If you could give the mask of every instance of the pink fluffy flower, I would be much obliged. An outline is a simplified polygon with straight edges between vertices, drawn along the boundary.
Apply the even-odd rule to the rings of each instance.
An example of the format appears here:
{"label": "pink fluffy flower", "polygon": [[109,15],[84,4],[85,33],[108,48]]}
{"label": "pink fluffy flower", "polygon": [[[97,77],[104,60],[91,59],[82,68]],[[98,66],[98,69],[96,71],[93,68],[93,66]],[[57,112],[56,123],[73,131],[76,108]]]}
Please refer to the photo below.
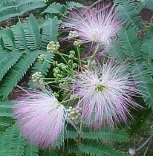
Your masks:
{"label": "pink fluffy flower", "polygon": [[62,132],[63,132],[65,124],[65,110],[64,106],[60,104],[56,98],[52,95],[49,95],[45,93],[39,92],[30,92],[29,94],[25,96],[21,96],[19,100],[18,98],[17,104],[14,107],[13,111],[18,124],[21,131],[22,135],[26,138],[32,143],[37,145],[43,148],[47,148],[53,146],[56,141],[59,137]]}
{"label": "pink fluffy flower", "polygon": [[123,123],[127,122],[127,119],[130,114],[129,107],[133,108],[140,107],[131,97],[140,94],[139,90],[135,88],[135,85],[129,73],[125,72],[125,67],[122,65],[119,66],[115,64],[111,61],[104,64],[100,67],[93,69],[87,69],[83,72],[75,76],[77,77],[72,81],[73,96],[75,97],[79,97],[79,101],[76,107],[78,107],[82,108],[82,115],[83,119],[87,124],[91,125],[95,128],[99,128],[103,125],[109,126],[112,127],[116,126],[118,123],[123,122]]}
{"label": "pink fluffy flower", "polygon": [[68,29],[69,30],[77,32],[79,38],[84,42],[89,42],[98,43],[102,47],[106,49],[110,47],[111,39],[112,37],[116,36],[116,34],[118,31],[121,25],[122,24],[118,21],[117,20],[118,16],[117,15],[114,11],[114,5],[113,8],[110,4],[108,5],[107,5],[103,3],[98,3],[98,4],[92,7],[83,8],[81,9],[71,10],[67,17],[66,16],[63,23],[63,27]]}

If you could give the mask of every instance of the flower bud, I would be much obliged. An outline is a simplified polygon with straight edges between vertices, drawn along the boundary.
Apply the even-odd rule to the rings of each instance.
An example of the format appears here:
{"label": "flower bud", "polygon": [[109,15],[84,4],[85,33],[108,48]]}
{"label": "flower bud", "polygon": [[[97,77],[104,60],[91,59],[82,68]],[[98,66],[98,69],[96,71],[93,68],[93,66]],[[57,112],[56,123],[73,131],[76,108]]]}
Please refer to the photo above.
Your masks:
{"label": "flower bud", "polygon": [[60,46],[59,42],[56,42],[56,43],[53,41],[52,41],[48,43],[47,48],[48,52],[57,51],[59,51],[57,50],[61,47]]}
{"label": "flower bud", "polygon": [[132,156],[134,156],[136,153],[135,149],[130,148],[129,150],[129,154]]}
{"label": "flower bud", "polygon": [[70,31],[68,37],[69,40],[72,40],[78,37],[78,33],[75,31]]}
{"label": "flower bud", "polygon": [[33,82],[42,82],[41,77],[42,79],[42,76],[41,72],[35,72],[32,76],[32,77]]}
{"label": "flower bud", "polygon": [[38,62],[43,63],[46,57],[46,55],[44,54],[42,54],[38,56]]}
{"label": "flower bud", "polygon": [[79,46],[83,43],[82,42],[81,40],[78,40],[74,41],[73,45],[75,46]]}

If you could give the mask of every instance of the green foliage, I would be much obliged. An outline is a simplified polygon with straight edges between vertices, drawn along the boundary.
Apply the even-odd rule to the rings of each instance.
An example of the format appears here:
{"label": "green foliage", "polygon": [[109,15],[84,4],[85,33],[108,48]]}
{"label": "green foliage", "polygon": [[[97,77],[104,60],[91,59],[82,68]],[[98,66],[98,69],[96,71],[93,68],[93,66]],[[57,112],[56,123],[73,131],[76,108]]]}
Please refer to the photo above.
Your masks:
{"label": "green foliage", "polygon": [[142,21],[139,15],[139,13],[136,8],[134,4],[129,0],[114,0],[115,4],[117,5],[116,10],[116,11],[118,15],[120,20],[124,22],[122,23],[125,23],[127,27],[134,27],[134,28],[139,30],[142,26]]}
{"label": "green foliage", "polygon": [[19,0],[1,0],[0,3],[0,22],[1,22],[10,18],[14,17],[18,17],[29,11],[39,8],[41,8],[45,6],[44,0],[25,0],[27,1]]}
{"label": "green foliage", "polygon": [[43,156],[61,156],[61,153],[53,151],[45,151],[40,155]]}
{"label": "green foliage", "polygon": [[24,153],[23,156],[38,156],[38,148],[30,144],[26,144],[28,145],[25,145]]}
{"label": "green foliage", "polygon": [[[65,150],[69,153],[75,153],[75,154],[79,152],[89,155],[98,156],[106,155],[115,156],[124,155],[123,153],[116,150],[117,149],[113,149],[110,146],[112,142],[123,142],[128,141],[128,136],[126,132],[116,129],[112,130],[108,128],[100,131],[95,131],[90,129],[86,130],[88,129],[83,130],[78,134],[74,128],[67,127],[69,128],[66,129],[68,129],[65,134],[66,143],[69,143],[68,149]],[[73,140],[77,140],[75,139],[81,140],[80,144],[75,144],[77,143]]]}
{"label": "green foliage", "polygon": [[41,47],[44,49],[46,49],[47,45],[50,41],[57,41],[57,37],[58,31],[59,20],[55,17],[52,19],[50,18],[46,20],[43,24],[42,29],[41,43]]}
{"label": "green foliage", "polygon": [[[3,56],[1,56],[6,58],[0,62],[0,66],[2,67],[3,65],[3,68],[1,68],[0,73],[0,79],[1,81],[4,76],[8,71],[19,59],[22,55],[22,52],[21,52],[16,49],[14,49],[14,50],[10,52],[6,51],[3,52]],[[4,65],[5,63],[5,67]]]}
{"label": "green foliage", "polygon": [[38,156],[38,148],[28,144],[27,143],[23,138],[20,133],[18,129],[14,124],[13,126],[9,128],[4,132],[2,136],[0,136],[0,150],[1,148],[0,156]]}
{"label": "green foliage", "polygon": [[[31,66],[34,65],[32,69],[32,73],[38,71],[42,72],[43,75],[46,75],[50,65],[49,61],[51,61],[53,57],[52,53],[47,53],[46,48],[49,41],[57,41],[58,26],[59,22],[58,22],[57,18],[49,19],[46,21],[44,21],[44,25],[43,28],[40,27],[36,19],[32,14],[25,22],[21,23],[19,23],[6,31],[2,31],[4,32],[2,33],[7,32],[6,34],[8,39],[4,42],[4,40],[1,45],[4,49],[9,48],[10,52],[6,50],[5,50],[1,52],[1,56],[6,56],[3,58],[5,59],[0,62],[0,66],[2,69],[0,72],[1,85],[0,90],[1,91],[0,95],[6,98],[9,94],[17,84],[23,77]],[[36,58],[42,53],[46,54],[46,60],[42,64],[37,61]],[[5,61],[6,63],[5,67],[3,67],[4,63]],[[42,29],[42,34],[40,33],[41,31]]]}
{"label": "green foliage", "polygon": [[109,141],[124,142],[128,140],[128,135],[124,132],[120,130],[102,129],[104,130],[98,131],[93,131],[85,132],[81,133],[81,137],[84,139],[100,139]]}
{"label": "green foliage", "polygon": [[51,5],[47,7],[47,10],[46,8],[42,14],[44,13],[57,14],[63,13],[62,12],[64,8],[64,6],[62,4],[58,3],[51,3],[53,4],[49,4]]}
{"label": "green foliage", "polygon": [[77,2],[70,1],[72,2],[66,2],[66,5],[68,9],[77,8],[86,7],[82,4]]}
{"label": "green foliage", "polygon": [[6,117],[10,118],[11,117],[12,118],[13,117],[12,114],[12,107],[14,103],[10,101],[3,101],[5,102],[0,102],[0,117]]}
{"label": "green foliage", "polygon": [[151,63],[149,67],[147,63],[135,63],[132,67],[132,71],[134,78],[137,82],[142,82],[137,85],[142,91],[142,95],[144,96],[144,100],[145,102],[148,106],[149,107],[153,110],[153,81],[152,77],[150,73],[150,69],[149,69],[151,65],[151,69],[153,67],[153,63],[152,65]]}
{"label": "green foliage", "polygon": [[143,6],[153,10],[153,0],[144,0],[140,2],[144,5]]}
{"label": "green foliage", "polygon": [[9,94],[17,84],[23,77],[27,71],[34,62],[38,55],[39,55],[39,51],[32,51],[34,52],[25,51],[25,54],[23,54],[22,58],[10,69],[8,73],[4,78],[4,79],[1,84],[0,91],[0,95],[4,97],[7,97]]}
{"label": "green foliage", "polygon": [[81,152],[90,156],[123,156],[125,155],[125,156],[127,155],[123,153],[117,150],[112,147],[106,145],[99,141],[89,141],[85,143],[81,143],[79,147],[79,149]]}
{"label": "green foliage", "polygon": [[71,129],[72,130],[67,130],[65,134],[65,138],[68,139],[76,139],[78,137],[78,133],[75,131]]}
{"label": "green foliage", "polygon": [[10,156],[14,155],[18,156],[22,156],[22,155],[24,151],[25,142],[20,134],[18,129],[14,126],[12,127],[7,129],[4,134],[0,137],[0,147],[1,151],[0,155],[3,156]]}
{"label": "green foliage", "polygon": [[148,30],[144,36],[142,45],[142,49],[143,53],[142,52],[144,59],[152,59],[153,57],[153,51],[152,53],[153,45],[153,28],[151,28],[150,30],[149,28],[149,32]]}
{"label": "green foliage", "polygon": [[13,119],[12,108],[13,105],[15,103],[11,101],[2,101],[4,102],[0,102],[0,134],[3,132],[14,123]]}
{"label": "green foliage", "polygon": [[42,14],[46,13],[50,14],[54,14],[58,15],[63,14],[65,15],[66,14],[68,9],[77,8],[84,7],[84,5],[80,3],[76,2],[66,2],[66,5],[63,5],[59,3],[53,3],[48,6],[42,13]]}
{"label": "green foliage", "polygon": [[129,29],[123,28],[121,31],[120,30],[118,34],[119,38],[119,43],[121,47],[124,51],[125,55],[129,58],[128,59],[136,61],[141,58],[141,54],[142,55],[140,51],[141,51],[140,46],[140,41],[138,39],[137,35],[137,31],[133,28],[127,28]]}

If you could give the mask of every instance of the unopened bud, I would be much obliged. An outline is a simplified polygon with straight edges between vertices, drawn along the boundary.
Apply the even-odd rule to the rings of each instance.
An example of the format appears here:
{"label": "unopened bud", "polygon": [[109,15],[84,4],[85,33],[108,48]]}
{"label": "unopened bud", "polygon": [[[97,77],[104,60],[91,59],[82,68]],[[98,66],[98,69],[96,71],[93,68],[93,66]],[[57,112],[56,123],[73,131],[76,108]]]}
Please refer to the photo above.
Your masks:
{"label": "unopened bud", "polygon": [[38,60],[40,63],[44,62],[44,61],[46,57],[46,55],[44,54],[42,54],[38,56]]}
{"label": "unopened bud", "polygon": [[75,31],[70,31],[68,37],[69,40],[76,39],[78,37],[78,33]]}
{"label": "unopened bud", "polygon": [[49,52],[56,51],[58,50],[60,46],[59,42],[56,42],[52,41],[48,43],[47,48],[47,49]]}
{"label": "unopened bud", "polygon": [[134,156],[136,153],[135,149],[130,148],[129,150],[129,154],[132,156]]}
{"label": "unopened bud", "polygon": [[78,40],[74,41],[73,45],[75,46],[79,46],[83,43],[82,42],[81,40]]}

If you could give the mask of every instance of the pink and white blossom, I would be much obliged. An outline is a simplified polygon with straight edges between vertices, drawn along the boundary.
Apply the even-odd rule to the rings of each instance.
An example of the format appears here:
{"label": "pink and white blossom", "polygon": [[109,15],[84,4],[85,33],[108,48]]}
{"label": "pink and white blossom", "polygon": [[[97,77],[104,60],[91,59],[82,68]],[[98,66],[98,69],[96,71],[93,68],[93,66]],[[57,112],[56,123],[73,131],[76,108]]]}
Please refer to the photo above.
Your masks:
{"label": "pink and white blossom", "polygon": [[121,22],[118,21],[118,16],[115,12],[115,7],[110,5],[111,4],[98,3],[98,4],[92,7],[88,7],[79,9],[76,9],[70,10],[69,14],[64,18],[63,23],[63,27],[71,32],[74,31],[75,33],[75,35],[77,31],[77,35],[82,42],[92,42],[98,44],[102,47],[106,49],[110,48],[111,38],[116,36],[117,33],[121,26]]}
{"label": "pink and white blossom", "polygon": [[44,148],[52,147],[56,141],[63,132],[64,129],[66,116],[65,115],[65,110],[64,106],[60,104],[56,98],[52,95],[49,95],[45,93],[39,92],[29,92],[26,96],[22,96],[18,99],[16,104],[13,109],[16,120],[17,118],[17,123],[20,129],[23,136],[32,143]]}
{"label": "pink and white blossom", "polygon": [[104,63],[101,67],[97,67],[93,69],[89,68],[86,69],[82,72],[78,74],[72,82],[72,86],[71,87],[73,91],[73,92],[72,96],[80,98],[76,107],[82,108],[82,117],[86,124],[93,126],[95,128],[99,128],[104,125],[112,127],[116,126],[119,123],[126,123],[129,115],[131,117],[129,108],[134,108],[141,107],[131,98],[134,96],[140,94],[140,91],[136,88],[131,76],[130,73],[125,72],[125,68],[124,65],[115,65],[114,62],[110,61],[111,62]]}

